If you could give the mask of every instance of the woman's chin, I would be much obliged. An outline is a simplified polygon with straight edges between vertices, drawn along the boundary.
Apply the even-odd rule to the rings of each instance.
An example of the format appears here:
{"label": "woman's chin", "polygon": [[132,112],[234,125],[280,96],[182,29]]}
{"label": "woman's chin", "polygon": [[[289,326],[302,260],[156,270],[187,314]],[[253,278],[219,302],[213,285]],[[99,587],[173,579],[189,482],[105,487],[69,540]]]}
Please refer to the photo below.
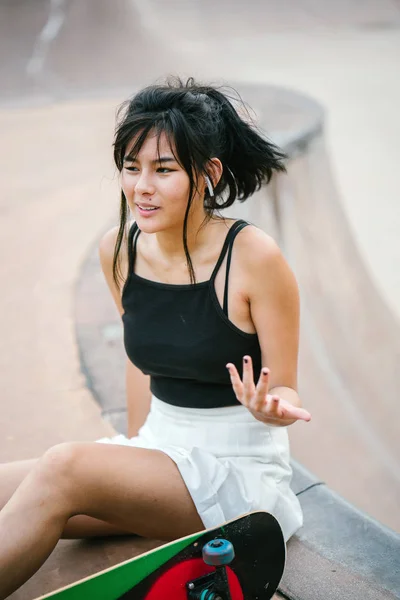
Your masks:
{"label": "woman's chin", "polygon": [[164,229],[165,229],[165,225],[163,225],[161,221],[156,216],[149,218],[144,218],[139,215],[134,215],[137,224],[140,230],[145,233],[156,233]]}

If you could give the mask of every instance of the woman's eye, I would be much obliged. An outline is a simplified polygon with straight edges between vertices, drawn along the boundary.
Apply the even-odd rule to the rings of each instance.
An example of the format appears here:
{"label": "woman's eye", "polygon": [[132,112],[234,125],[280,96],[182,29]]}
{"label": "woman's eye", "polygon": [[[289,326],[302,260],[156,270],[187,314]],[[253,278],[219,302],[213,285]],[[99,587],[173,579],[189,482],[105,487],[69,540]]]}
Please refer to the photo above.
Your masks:
{"label": "woman's eye", "polygon": [[[159,168],[158,167],[157,172],[162,173],[167,173],[172,172],[172,169],[164,168]],[[138,168],[134,166],[130,166],[132,167],[125,167],[125,169],[131,172],[137,172],[138,170]]]}

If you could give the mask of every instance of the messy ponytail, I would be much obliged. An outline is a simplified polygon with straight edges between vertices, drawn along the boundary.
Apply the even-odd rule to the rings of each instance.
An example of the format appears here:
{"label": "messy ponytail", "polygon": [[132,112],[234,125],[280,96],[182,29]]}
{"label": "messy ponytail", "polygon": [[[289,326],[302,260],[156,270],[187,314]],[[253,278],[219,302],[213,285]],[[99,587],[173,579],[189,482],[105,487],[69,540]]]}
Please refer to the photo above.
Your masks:
{"label": "messy ponytail", "polygon": [[[207,219],[211,218],[214,212],[231,206],[236,200],[245,201],[265,183],[269,182],[274,172],[285,170],[283,162],[286,157],[278,148],[259,133],[254,123],[250,122],[248,110],[237,92],[233,98],[215,87],[198,84],[190,77],[185,84],[178,78],[171,78],[163,85],[153,85],[142,90],[121,106],[118,112],[114,146],[114,158],[118,171],[122,170],[127,147],[135,138],[135,143],[129,154],[133,158],[138,154],[148,135],[156,133],[158,142],[162,133],[166,135],[177,160],[189,177],[189,196],[184,220],[183,241],[191,282],[195,283],[196,279],[187,245],[187,224],[189,212],[197,187],[198,176],[207,175],[208,162],[213,158],[219,158],[223,167],[222,175],[214,190],[214,197],[205,190],[204,203]],[[118,286],[122,280],[119,261],[119,254],[126,230],[128,207],[124,194],[121,190],[120,222],[113,262],[113,277]],[[238,104],[238,109],[245,110],[248,119],[243,120],[232,103]]]}

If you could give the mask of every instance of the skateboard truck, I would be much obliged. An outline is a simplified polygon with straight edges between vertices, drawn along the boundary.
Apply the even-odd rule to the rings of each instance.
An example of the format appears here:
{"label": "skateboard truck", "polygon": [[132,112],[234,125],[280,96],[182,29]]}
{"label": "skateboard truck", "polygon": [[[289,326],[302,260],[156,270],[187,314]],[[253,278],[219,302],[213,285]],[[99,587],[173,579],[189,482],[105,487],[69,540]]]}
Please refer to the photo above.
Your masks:
{"label": "skateboard truck", "polygon": [[208,565],[215,566],[215,571],[191,581],[186,584],[187,594],[188,600],[231,600],[231,595],[229,590],[229,586],[227,574],[225,566],[232,562],[235,555],[233,546],[229,541],[222,539],[215,539],[203,546],[202,553],[204,562]]}

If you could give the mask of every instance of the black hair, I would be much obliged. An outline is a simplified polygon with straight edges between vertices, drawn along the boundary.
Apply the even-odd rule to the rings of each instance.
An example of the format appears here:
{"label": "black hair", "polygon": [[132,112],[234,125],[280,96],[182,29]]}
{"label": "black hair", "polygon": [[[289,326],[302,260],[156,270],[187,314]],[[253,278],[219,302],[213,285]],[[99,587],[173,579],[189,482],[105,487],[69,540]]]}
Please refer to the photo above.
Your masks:
{"label": "black hair", "polygon": [[[210,196],[206,187],[204,199],[206,219],[210,219],[215,211],[230,207],[236,200],[243,201],[250,197],[264,183],[268,183],[275,171],[285,171],[284,162],[285,154],[259,133],[254,123],[246,121],[240,117],[231,100],[236,101],[250,115],[244,103],[235,91],[236,98],[220,91],[220,88],[199,84],[191,77],[184,83],[180,78],[169,78],[164,85],[152,85],[141,90],[131,99],[123,103],[118,111],[114,143],[114,162],[121,172],[128,145],[135,139],[135,143],[128,154],[133,158],[137,155],[149,134],[155,133],[159,144],[161,133],[165,134],[177,161],[188,175],[190,183],[188,201],[184,221],[183,242],[191,283],[195,283],[195,276],[187,245],[187,224],[189,212],[197,187],[198,176],[207,175],[207,167],[211,158],[219,158],[223,167],[222,175],[214,190],[214,196]],[[119,254],[125,234],[128,215],[128,205],[124,194],[121,189],[120,223],[115,247],[113,265],[113,277],[118,287],[122,279],[119,262]]]}

